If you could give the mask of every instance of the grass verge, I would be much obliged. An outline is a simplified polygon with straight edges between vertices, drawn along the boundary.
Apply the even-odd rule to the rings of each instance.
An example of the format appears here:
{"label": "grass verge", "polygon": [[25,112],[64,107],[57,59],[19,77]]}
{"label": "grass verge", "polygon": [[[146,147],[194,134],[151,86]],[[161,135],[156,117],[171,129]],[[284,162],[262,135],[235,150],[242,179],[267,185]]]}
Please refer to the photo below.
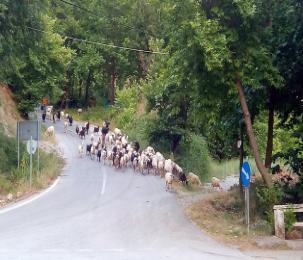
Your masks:
{"label": "grass verge", "polygon": [[[244,209],[243,207],[244,203],[239,194],[239,188],[235,187],[228,192],[216,193],[206,197],[206,198],[193,203],[186,208],[186,213],[188,217],[202,229],[215,239],[233,246],[236,246],[243,250],[260,248],[260,244],[255,241],[271,236],[271,228],[266,221],[262,220],[256,215],[252,216],[249,235],[247,232],[247,225],[245,224]],[[267,249],[288,249],[286,243],[280,243],[267,246]]]}
{"label": "grass verge", "polygon": [[[32,186],[30,189],[29,156],[26,150],[24,143],[21,143],[20,148],[21,153],[20,162],[20,167],[17,169],[16,141],[15,138],[7,137],[2,130],[0,132],[0,141],[1,145],[0,150],[1,159],[0,164],[0,206],[3,206],[14,200],[19,200],[19,199],[29,195],[49,186],[56,178],[59,175],[64,163],[63,159],[59,155],[54,147],[55,139],[44,141],[52,149],[48,149],[49,153],[39,148],[40,156],[40,164],[38,172],[37,151],[33,156]],[[43,134],[41,139],[44,139]]]}

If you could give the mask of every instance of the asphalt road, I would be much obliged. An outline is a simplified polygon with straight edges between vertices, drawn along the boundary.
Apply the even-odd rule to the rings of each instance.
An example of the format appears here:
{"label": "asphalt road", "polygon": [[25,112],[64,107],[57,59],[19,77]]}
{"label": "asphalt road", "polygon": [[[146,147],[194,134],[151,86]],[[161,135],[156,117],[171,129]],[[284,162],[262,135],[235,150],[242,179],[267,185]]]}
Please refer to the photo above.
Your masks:
{"label": "asphalt road", "polygon": [[55,186],[38,198],[23,205],[17,204],[0,211],[0,259],[57,259],[125,259],[138,260],[149,259],[153,260],[162,259],[247,259],[240,251],[226,247],[211,239],[188,220],[176,200],[174,193],[165,191],[164,181],[158,177],[135,174],[130,170],[117,170],[99,163],[88,158],[79,158],[77,149],[80,139],[71,133],[63,133],[63,122],[55,124],[57,141],[64,151],[67,163],[61,176]]}

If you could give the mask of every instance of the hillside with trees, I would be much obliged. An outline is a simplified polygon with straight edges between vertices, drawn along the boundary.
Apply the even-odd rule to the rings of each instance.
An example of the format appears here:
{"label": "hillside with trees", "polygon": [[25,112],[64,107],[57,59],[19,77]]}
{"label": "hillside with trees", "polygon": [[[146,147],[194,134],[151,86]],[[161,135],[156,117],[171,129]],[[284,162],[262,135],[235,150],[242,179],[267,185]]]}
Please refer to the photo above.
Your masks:
{"label": "hillside with trees", "polygon": [[[194,1],[124,0],[99,1],[93,0],[33,0],[29,1],[5,0],[0,3],[0,81],[9,85],[18,100],[18,108],[24,117],[46,96],[57,109],[82,108],[87,111],[85,121],[92,115],[96,120],[110,119],[117,126],[128,132],[131,138],[151,144],[174,157],[188,170],[196,171],[201,176],[210,170],[211,161],[220,162],[238,158],[240,154],[253,157],[267,189],[278,189],[283,191],[282,201],[299,202],[303,201],[303,57],[303,3],[299,0],[271,1],[259,0]],[[278,164],[301,178],[293,187],[272,181],[272,168]],[[242,140],[242,146],[237,147],[237,140]]]}

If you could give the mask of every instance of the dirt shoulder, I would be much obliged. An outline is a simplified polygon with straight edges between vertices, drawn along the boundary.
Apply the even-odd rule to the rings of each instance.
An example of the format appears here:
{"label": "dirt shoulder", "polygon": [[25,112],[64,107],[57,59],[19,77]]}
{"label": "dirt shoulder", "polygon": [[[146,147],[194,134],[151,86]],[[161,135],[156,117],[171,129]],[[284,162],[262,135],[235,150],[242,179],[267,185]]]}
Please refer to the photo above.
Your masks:
{"label": "dirt shoulder", "polygon": [[[179,204],[182,206],[186,214],[191,221],[214,239],[220,242],[249,253],[253,254],[253,252],[266,252],[270,250],[278,251],[282,250],[287,251],[292,250],[303,250],[303,240],[292,241],[282,240],[271,235],[270,230],[266,222],[256,218],[251,226],[249,236],[247,233],[247,227],[244,223],[244,213],[241,211],[240,206],[241,201],[232,201],[235,200],[232,192],[222,192],[214,191],[207,185],[190,191],[178,184],[174,184],[174,189],[176,192]],[[238,192],[235,188],[233,192]]]}

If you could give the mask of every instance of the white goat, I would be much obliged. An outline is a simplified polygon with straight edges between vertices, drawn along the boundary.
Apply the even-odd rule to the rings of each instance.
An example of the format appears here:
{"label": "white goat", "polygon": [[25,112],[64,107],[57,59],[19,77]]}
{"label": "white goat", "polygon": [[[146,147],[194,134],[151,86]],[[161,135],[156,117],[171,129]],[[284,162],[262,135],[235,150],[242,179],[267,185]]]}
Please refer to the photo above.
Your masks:
{"label": "white goat", "polygon": [[215,189],[216,188],[220,188],[218,189],[222,190],[222,188],[220,184],[220,179],[216,178],[217,177],[212,177],[211,182],[212,187]]}
{"label": "white goat", "polygon": [[54,136],[55,132],[55,130],[54,126],[49,126],[46,130],[45,134],[48,136]]}
{"label": "white goat", "polygon": [[84,154],[84,142],[82,141],[80,145],[79,143],[78,150],[80,158],[82,158]]}
{"label": "white goat", "polygon": [[64,133],[68,132],[67,131],[68,123],[66,119],[64,122]]}
{"label": "white goat", "polygon": [[195,174],[191,172],[189,172],[187,177],[189,181],[190,184],[192,185],[196,185],[201,186],[201,182],[198,176]]}
{"label": "white goat", "polygon": [[165,179],[166,191],[170,190],[171,188],[172,190],[172,184],[174,176],[173,175],[171,172],[167,172],[165,175]]}
{"label": "white goat", "polygon": [[115,127],[114,132],[115,136],[121,136],[122,135],[122,131],[120,129],[116,128]]}

